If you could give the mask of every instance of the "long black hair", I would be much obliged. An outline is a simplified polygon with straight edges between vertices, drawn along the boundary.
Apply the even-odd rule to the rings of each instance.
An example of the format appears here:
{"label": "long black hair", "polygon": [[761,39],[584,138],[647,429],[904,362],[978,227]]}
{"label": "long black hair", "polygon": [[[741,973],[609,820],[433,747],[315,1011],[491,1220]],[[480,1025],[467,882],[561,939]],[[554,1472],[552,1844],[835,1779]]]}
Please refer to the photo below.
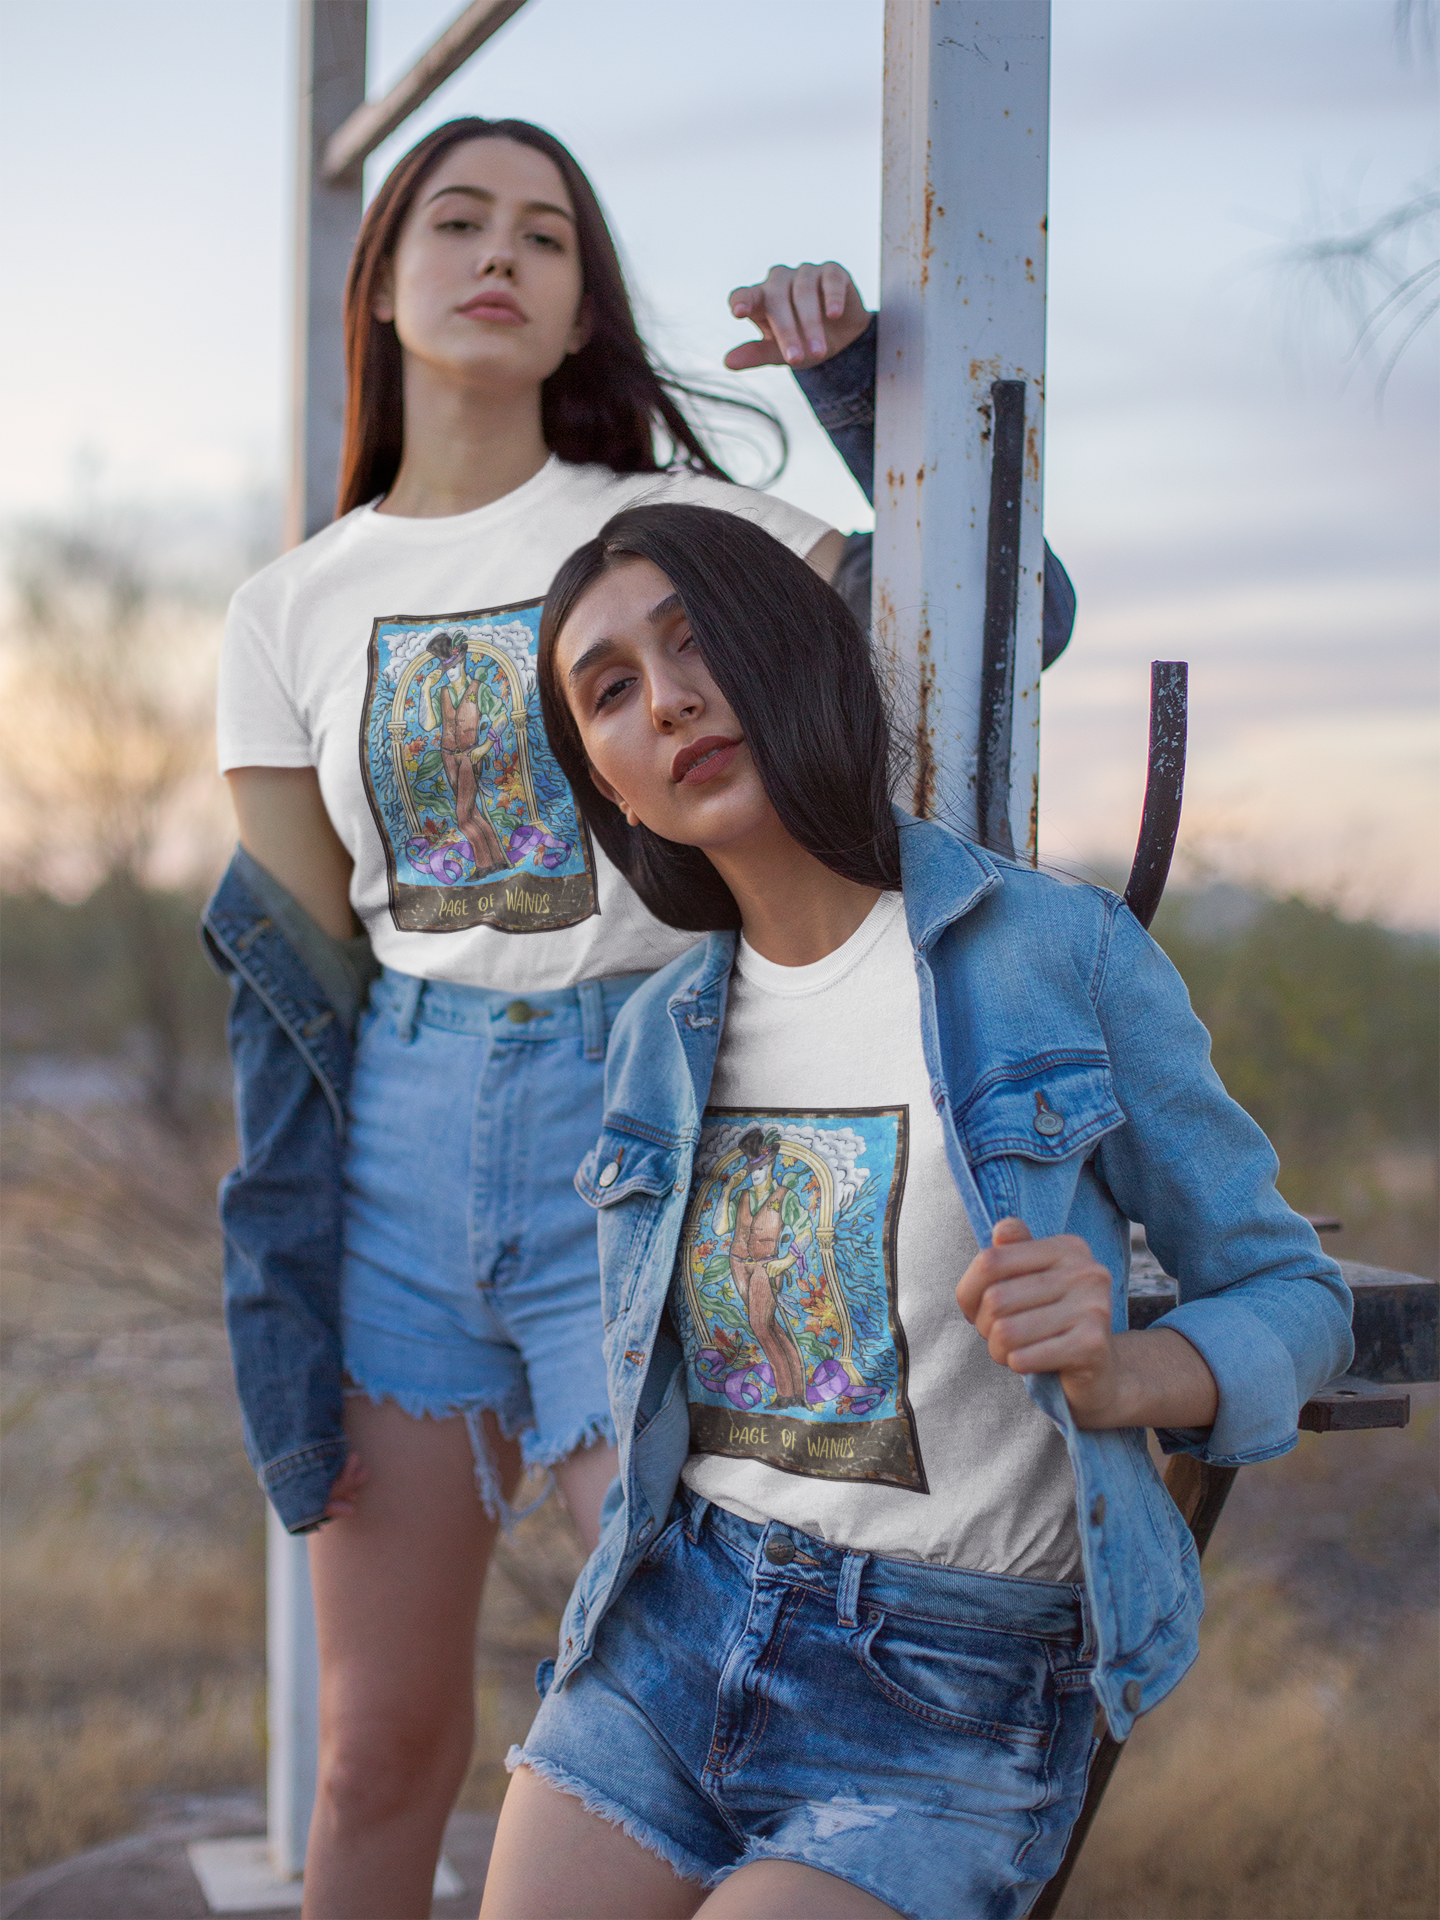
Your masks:
{"label": "long black hair", "polygon": [[595,787],[578,728],[554,665],[557,637],[578,601],[603,575],[632,556],[649,560],[665,575],[679,596],[708,670],[736,715],[767,794],[793,839],[834,872],[864,885],[892,891],[900,886],[899,839],[889,800],[889,726],[866,638],[844,602],[803,559],[746,518],[701,506],[656,504],[621,511],[565,561],[551,584],[542,613],[538,652],[539,696],[550,742],[594,837],[654,914],[669,925],[696,931],[739,927],[740,913],[729,889],[701,850],[666,840],[642,825],[636,827]]}
{"label": "long black hair", "polygon": [[556,136],[524,120],[466,117],[448,122],[427,134],[396,164],[365,213],[349,267],[344,304],[347,395],[336,515],[341,515],[389,490],[401,461],[404,427],[402,352],[393,322],[378,320],[371,310],[407,216],[425,182],[453,148],[475,139],[504,139],[526,146],[554,162],[574,207],[584,294],[589,304],[590,335],[585,345],[568,356],[542,385],[542,429],[546,445],[568,463],[603,463],[620,472],[653,472],[661,468],[654,444],[657,430],[670,441],[674,459],[697,471],[726,479],[674,396],[720,404],[763,419],[778,441],[780,467],[784,464],[787,439],[777,416],[758,403],[684,384],[653,362],[637,330],[617,251],[595,192],[582,168]]}

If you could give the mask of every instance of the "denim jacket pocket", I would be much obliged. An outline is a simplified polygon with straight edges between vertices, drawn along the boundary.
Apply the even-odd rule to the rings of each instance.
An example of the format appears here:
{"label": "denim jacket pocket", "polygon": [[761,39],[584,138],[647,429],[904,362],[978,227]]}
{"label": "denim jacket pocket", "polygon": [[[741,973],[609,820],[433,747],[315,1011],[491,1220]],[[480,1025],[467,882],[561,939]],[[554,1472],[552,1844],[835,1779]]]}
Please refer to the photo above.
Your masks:
{"label": "denim jacket pocket", "polygon": [[[1037,1231],[1057,1231],[1069,1215],[1077,1169],[1103,1136],[1124,1124],[1125,1116],[1116,1101],[1108,1058],[1102,1052],[1052,1052],[994,1070],[975,1089],[955,1117],[957,1130],[981,1191],[995,1214],[1018,1214]],[[1048,1226],[1036,1225],[1050,1215]]]}
{"label": "denim jacket pocket", "polygon": [[655,1131],[630,1121],[626,1115],[607,1114],[599,1139],[578,1168],[574,1184],[581,1197],[597,1210],[603,1317],[607,1328],[625,1313],[644,1267],[646,1250],[664,1200],[673,1190],[680,1164],[679,1146],[659,1138]]}
{"label": "denim jacket pocket", "polygon": [[972,1168],[998,1156],[1018,1156],[1044,1164],[1065,1160],[1126,1121],[1116,1100],[1109,1062],[1105,1053],[1064,1051],[1047,1054],[993,1070],[979,1084],[955,1115],[955,1123]]}

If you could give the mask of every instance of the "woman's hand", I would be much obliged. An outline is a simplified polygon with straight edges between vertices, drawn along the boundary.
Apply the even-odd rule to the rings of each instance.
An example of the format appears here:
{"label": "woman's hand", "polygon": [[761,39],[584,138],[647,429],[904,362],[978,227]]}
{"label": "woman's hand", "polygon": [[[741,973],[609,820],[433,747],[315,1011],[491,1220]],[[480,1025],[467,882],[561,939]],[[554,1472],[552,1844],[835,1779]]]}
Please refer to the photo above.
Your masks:
{"label": "woman's hand", "polygon": [[326,1520],[354,1515],[355,1503],[361,1489],[369,1478],[369,1471],[362,1463],[358,1454],[351,1452],[333,1485],[322,1517]]}
{"label": "woman's hand", "polygon": [[749,321],[759,329],[762,338],[734,347],[725,357],[724,366],[736,371],[775,363],[797,369],[809,368],[836,355],[863,333],[871,317],[847,271],[835,262],[774,267],[761,284],[733,289],[728,300],[735,318]]}
{"label": "woman's hand", "polygon": [[1089,1430],[1131,1426],[1205,1428],[1213,1424],[1218,1404],[1216,1383],[1200,1353],[1173,1329],[1116,1333],[1111,1328],[1111,1276],[1078,1235],[1059,1235],[1036,1241],[1019,1219],[1006,1218],[994,1227],[992,1248],[980,1251],[957,1286],[958,1305],[986,1341],[993,1359],[1019,1373],[1056,1373],[1078,1427]]}

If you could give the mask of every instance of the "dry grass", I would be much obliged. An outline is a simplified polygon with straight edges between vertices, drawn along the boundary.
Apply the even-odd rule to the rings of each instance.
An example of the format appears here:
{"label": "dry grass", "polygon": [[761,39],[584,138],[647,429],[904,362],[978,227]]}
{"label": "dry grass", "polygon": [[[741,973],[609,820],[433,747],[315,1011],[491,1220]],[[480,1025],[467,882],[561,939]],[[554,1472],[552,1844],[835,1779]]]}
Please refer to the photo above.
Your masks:
{"label": "dry grass", "polygon": [[116,1836],[134,1825],[148,1795],[170,1789],[194,1792],[258,1782],[264,1723],[262,1559],[255,1540],[158,1545],[94,1524],[60,1520],[23,1531],[8,1541],[0,1587],[5,1619],[3,1766],[3,1870],[15,1873]]}
{"label": "dry grass", "polygon": [[1407,1620],[1374,1655],[1358,1660],[1316,1654],[1280,1599],[1250,1592],[1236,1597],[1207,1632],[1204,1653],[1180,1691],[1138,1726],[1060,1909],[1066,1920],[1365,1920],[1429,1920],[1440,1903],[1437,1832],[1435,1617]]}

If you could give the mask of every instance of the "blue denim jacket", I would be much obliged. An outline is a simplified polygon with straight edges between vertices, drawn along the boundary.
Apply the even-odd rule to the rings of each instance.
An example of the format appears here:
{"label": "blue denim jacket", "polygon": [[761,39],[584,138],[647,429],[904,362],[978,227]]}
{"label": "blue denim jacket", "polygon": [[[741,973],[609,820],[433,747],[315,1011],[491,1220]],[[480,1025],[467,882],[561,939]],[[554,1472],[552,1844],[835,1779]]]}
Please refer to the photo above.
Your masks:
{"label": "blue denim jacket", "polygon": [[224,1236],[224,1304],[247,1451],[263,1487],[289,1531],[304,1532],[319,1524],[331,1485],[345,1460],[339,1303],[342,1203],[341,1154],[355,1023],[376,964],[364,937],[344,943],[327,937],[281,885],[239,847],[201,920],[209,957],[231,980],[228,1035],[234,1070],[239,1164],[220,1186],[220,1210]]}
{"label": "blue denim jacket", "polygon": [[[1114,1326],[1126,1327],[1130,1220],[1144,1223],[1150,1247],[1179,1284],[1180,1304],[1155,1324],[1180,1330],[1207,1360],[1220,1389],[1214,1428],[1161,1434],[1163,1447],[1227,1465],[1265,1460],[1295,1445],[1298,1410],[1310,1393],[1350,1363],[1350,1298],[1338,1268],[1275,1190],[1276,1158],[1261,1131],[1227,1095],[1209,1062],[1209,1041],[1171,964],[1117,897],[988,855],[941,826],[900,816],[904,898],[919,984],[924,1052],[953,1177],[981,1245],[1000,1216],[1018,1215],[1036,1236],[1078,1233],[1113,1274]],[[656,974],[626,1005],[609,1042],[604,1129],[575,1184],[599,1212],[605,1347],[620,1457],[598,1547],[582,1573],[562,1624],[557,1685],[590,1655],[600,1621],[668,1515],[690,1442],[684,1365],[665,1310],[724,1013],[735,935],[715,934]],[[1030,1395],[1063,1431],[1076,1478],[1084,1570],[1098,1660],[1093,1685],[1117,1738],[1176,1683],[1195,1656],[1202,1595],[1194,1542],[1150,1461],[1143,1430],[1079,1431],[1054,1375],[1027,1376]],[[1066,1124],[1055,1137],[1035,1132],[1036,1092]]]}

